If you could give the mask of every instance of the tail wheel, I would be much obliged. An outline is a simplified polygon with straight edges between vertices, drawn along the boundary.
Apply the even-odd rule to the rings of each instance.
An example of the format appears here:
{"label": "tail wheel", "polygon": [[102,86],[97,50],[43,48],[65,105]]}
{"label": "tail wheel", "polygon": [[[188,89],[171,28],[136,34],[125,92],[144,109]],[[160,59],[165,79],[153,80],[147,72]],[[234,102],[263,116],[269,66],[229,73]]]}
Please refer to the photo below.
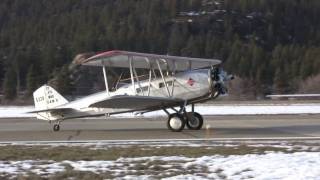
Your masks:
{"label": "tail wheel", "polygon": [[183,130],[185,126],[186,123],[185,120],[182,115],[175,113],[176,114],[171,114],[168,119],[167,124],[168,129],[169,129],[174,132],[179,132]]}
{"label": "tail wheel", "polygon": [[187,124],[188,129],[195,130],[200,130],[202,128],[203,124],[203,118],[199,113],[195,112],[188,112],[187,115],[187,121],[186,126]]}
{"label": "tail wheel", "polygon": [[53,131],[59,131],[60,129],[60,125],[59,124],[55,124],[53,127]]}

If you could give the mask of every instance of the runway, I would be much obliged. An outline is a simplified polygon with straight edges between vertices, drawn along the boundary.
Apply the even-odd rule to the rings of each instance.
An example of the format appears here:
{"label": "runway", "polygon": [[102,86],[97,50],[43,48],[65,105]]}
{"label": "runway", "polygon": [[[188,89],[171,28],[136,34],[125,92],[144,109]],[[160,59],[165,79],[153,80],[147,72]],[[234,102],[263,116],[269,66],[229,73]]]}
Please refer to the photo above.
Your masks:
{"label": "runway", "polygon": [[166,128],[166,117],[156,118],[144,118],[140,117],[134,118],[107,118],[109,119],[99,118],[75,119],[62,122],[60,132],[53,132],[52,128],[53,124],[31,118],[8,118],[0,119],[0,141],[69,141],[102,140],[127,140],[174,139],[201,139],[222,138],[226,139],[231,138],[247,138],[251,139],[260,138],[294,138],[292,137],[305,138],[320,137],[320,115],[268,115],[266,116],[256,115],[250,116],[205,116],[204,126],[202,130],[196,131],[186,129],[182,132],[171,132]]}

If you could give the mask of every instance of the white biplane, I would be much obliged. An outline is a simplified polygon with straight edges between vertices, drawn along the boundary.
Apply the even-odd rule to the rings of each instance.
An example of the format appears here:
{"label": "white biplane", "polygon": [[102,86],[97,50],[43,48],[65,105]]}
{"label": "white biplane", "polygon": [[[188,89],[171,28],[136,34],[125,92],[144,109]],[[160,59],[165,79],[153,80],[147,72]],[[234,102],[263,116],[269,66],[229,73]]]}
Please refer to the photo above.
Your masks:
{"label": "white biplane", "polygon": [[[97,54],[81,61],[80,64],[86,66],[101,66],[103,74],[106,91],[99,92],[71,102],[69,102],[55,90],[48,85],[44,85],[38,89],[33,93],[35,109],[32,113],[36,113],[38,119],[55,122],[53,128],[54,131],[59,131],[61,122],[67,119],[96,116],[108,116],[121,113],[132,112],[138,112],[142,113],[159,110],[163,110],[168,115],[167,126],[172,131],[182,131],[186,125],[189,129],[196,130],[201,129],[203,124],[203,117],[198,113],[194,111],[194,104],[216,98],[221,94],[226,94],[225,82],[233,78],[219,67],[221,60],[182,57],[141,53],[124,51],[113,50]],[[129,78],[131,82],[118,87],[118,84],[110,90],[106,70],[107,67],[117,67],[128,68]],[[145,69],[146,74],[144,80],[137,73],[137,69]],[[186,105],[192,105],[191,112],[186,111]],[[170,113],[168,109],[172,109],[174,113]]]}

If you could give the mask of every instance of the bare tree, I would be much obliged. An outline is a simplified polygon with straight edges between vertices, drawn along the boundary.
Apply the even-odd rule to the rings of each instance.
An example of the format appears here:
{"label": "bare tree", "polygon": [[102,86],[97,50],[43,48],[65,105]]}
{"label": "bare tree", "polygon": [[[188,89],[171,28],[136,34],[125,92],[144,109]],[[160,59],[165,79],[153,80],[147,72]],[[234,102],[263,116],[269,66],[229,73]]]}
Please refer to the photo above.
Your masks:
{"label": "bare tree", "polygon": [[247,79],[240,78],[239,76],[235,76],[235,79],[229,82],[228,87],[228,93],[229,95],[227,99],[232,100],[252,100],[256,98],[255,95],[255,86],[253,82],[251,80]]}
{"label": "bare tree", "polygon": [[320,74],[314,76],[312,76],[308,78],[304,81],[301,82],[299,88],[299,93],[319,93],[320,95]]}

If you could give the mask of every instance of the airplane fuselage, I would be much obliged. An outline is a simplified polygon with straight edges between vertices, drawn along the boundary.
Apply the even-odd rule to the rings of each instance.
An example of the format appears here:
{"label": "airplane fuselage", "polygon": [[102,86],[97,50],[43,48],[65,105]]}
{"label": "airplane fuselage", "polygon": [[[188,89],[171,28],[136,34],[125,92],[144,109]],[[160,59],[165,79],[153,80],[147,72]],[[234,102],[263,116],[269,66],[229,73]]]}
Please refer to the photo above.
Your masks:
{"label": "airplane fuselage", "polygon": [[[52,113],[50,114],[43,114],[43,116],[50,117],[43,120],[50,120],[65,119],[81,117],[94,116],[98,116],[107,114],[109,115],[121,113],[126,112],[131,112],[140,108],[138,106],[136,109],[120,108],[100,108],[88,107],[92,104],[106,98],[120,95],[137,96],[164,97],[169,98],[182,99],[188,101],[200,99],[200,98],[209,96],[212,90],[212,84],[210,76],[210,69],[201,69],[197,70],[192,70],[178,73],[173,76],[165,76],[164,80],[161,77],[128,84],[124,85],[116,90],[114,91],[104,91],[90,95],[86,97],[61,105],[55,108],[71,108],[75,110],[75,111],[68,114],[64,114],[62,118],[61,115]],[[41,113],[38,113],[38,118],[42,119],[41,118]],[[42,113],[48,113],[47,111]]]}

